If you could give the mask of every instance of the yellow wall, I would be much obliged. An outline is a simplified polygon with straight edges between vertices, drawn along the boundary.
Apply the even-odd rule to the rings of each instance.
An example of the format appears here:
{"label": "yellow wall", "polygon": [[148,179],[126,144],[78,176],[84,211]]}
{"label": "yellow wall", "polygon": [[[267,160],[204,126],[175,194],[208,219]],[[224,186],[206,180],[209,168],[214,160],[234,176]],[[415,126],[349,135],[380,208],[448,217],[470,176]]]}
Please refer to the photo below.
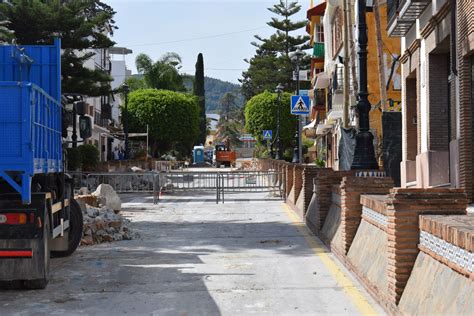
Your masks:
{"label": "yellow wall", "polygon": [[[373,12],[368,12],[367,15],[368,39],[368,84],[369,100],[372,106],[376,105],[380,100],[379,77],[378,63],[376,42],[375,19]],[[385,64],[385,75],[387,81],[390,74],[390,70],[392,61],[392,54],[396,56],[400,55],[400,38],[389,38],[386,30],[387,26],[386,5],[381,5],[379,9],[381,20],[382,38],[383,44],[384,42],[383,51],[385,56],[384,60]],[[376,128],[379,141],[381,141],[382,129],[382,123],[381,121],[382,113],[381,109],[371,110],[370,117],[370,122],[371,128]],[[394,86],[392,82],[388,91],[387,92],[387,98],[397,101],[401,100],[401,90],[393,90]],[[399,79],[400,75],[400,69],[398,67],[394,75],[395,79]]]}

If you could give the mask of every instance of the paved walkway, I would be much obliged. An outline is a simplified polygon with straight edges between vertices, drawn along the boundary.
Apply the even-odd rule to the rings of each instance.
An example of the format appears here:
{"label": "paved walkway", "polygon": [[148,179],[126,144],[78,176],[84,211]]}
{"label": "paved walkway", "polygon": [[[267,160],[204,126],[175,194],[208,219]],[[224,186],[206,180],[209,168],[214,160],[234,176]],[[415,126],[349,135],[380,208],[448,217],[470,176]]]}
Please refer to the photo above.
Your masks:
{"label": "paved walkway", "polygon": [[53,279],[45,291],[13,292],[0,292],[0,315],[244,315],[354,315],[368,313],[381,313],[381,311],[361,288],[304,227],[290,210],[286,209],[281,201],[269,200],[262,194],[226,195],[226,204],[217,205],[211,192],[208,196],[191,197],[181,196],[166,196],[159,206],[155,206],[149,197],[127,197],[124,212],[133,222],[132,228],[142,235],[140,239],[80,248],[71,258],[53,260]]}

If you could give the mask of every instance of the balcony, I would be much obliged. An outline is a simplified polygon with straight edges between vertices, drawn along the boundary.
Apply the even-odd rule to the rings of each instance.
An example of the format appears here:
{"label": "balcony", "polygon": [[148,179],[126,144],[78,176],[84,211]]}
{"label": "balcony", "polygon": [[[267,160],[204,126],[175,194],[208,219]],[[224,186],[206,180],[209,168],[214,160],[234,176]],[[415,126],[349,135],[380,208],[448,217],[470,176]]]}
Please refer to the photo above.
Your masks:
{"label": "balcony", "polygon": [[101,116],[101,112],[97,111],[95,111],[94,116],[94,124],[101,127],[106,128],[108,128],[109,124],[109,120],[107,119],[102,119]]}
{"label": "balcony", "polygon": [[419,18],[422,13],[432,0],[387,0],[387,12],[388,24],[387,31],[389,36],[396,37],[401,37],[405,36],[410,29],[415,23],[417,18]]}
{"label": "balcony", "polygon": [[319,42],[315,42],[314,44],[313,51],[313,58],[318,59],[324,59],[325,52],[324,51],[324,43]]}

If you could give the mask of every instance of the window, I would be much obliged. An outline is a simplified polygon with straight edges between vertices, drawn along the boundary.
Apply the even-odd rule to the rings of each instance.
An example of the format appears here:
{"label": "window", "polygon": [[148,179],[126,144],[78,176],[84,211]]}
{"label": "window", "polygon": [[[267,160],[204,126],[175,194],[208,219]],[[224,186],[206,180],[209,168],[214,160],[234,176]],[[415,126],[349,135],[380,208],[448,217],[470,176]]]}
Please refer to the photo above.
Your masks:
{"label": "window", "polygon": [[319,43],[324,43],[324,29],[323,25],[319,24],[317,24],[315,25],[314,38],[314,42]]}

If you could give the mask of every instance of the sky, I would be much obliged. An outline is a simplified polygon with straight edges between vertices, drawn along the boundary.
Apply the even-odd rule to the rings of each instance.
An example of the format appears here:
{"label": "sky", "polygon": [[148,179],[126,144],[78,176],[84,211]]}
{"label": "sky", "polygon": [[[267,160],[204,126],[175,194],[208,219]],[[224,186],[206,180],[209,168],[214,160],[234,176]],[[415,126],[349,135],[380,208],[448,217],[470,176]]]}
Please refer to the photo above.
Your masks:
{"label": "sky", "polygon": [[[181,72],[194,75],[196,61],[198,53],[203,53],[205,70],[205,75],[237,84],[242,72],[249,66],[242,59],[253,57],[256,48],[250,44],[254,39],[253,35],[257,34],[264,37],[273,34],[274,30],[265,24],[275,15],[266,9],[277,3],[278,0],[126,0],[103,0],[108,4],[113,7],[116,12],[115,21],[119,29],[115,31],[113,38],[117,46],[126,47],[133,50],[133,54],[124,57],[130,70],[136,74],[135,57],[140,53],[145,53],[155,60],[167,52],[176,52],[182,57],[183,63]],[[310,5],[310,0],[298,0],[302,8],[295,18],[299,20],[306,20],[306,11]],[[304,34],[304,29],[293,34]],[[122,59],[122,56],[114,56],[114,59]]]}

